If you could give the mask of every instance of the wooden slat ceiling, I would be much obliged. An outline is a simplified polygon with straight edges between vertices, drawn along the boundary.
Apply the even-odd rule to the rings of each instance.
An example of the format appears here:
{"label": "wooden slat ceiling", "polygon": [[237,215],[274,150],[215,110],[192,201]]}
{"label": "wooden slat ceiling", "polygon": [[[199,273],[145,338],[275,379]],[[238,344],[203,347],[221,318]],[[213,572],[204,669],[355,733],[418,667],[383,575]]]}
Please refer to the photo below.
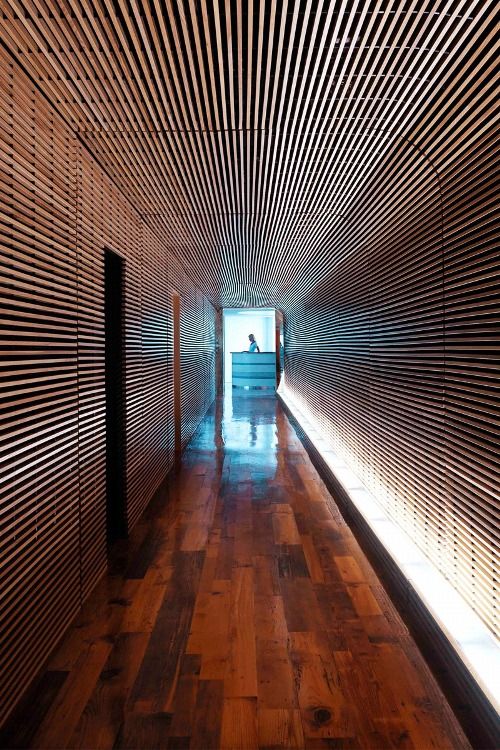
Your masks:
{"label": "wooden slat ceiling", "polygon": [[329,272],[361,218],[355,200],[394,144],[411,141],[416,126],[423,142],[428,135],[422,123],[435,121],[437,99],[464,66],[484,50],[475,42],[493,20],[494,3],[483,0],[336,0],[225,0],[2,0],[1,33],[3,42],[149,223],[162,226],[185,269],[213,302],[219,305],[268,304],[289,308]]}

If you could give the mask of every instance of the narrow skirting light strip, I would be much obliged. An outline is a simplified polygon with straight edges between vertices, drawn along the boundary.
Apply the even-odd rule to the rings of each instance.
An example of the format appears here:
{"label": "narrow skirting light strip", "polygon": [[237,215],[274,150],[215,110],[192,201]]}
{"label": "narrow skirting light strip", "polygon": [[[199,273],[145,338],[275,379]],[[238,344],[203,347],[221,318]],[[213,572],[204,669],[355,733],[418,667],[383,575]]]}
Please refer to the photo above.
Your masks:
{"label": "narrow skirting light strip", "polygon": [[427,608],[456,651],[458,655],[496,710],[500,712],[500,645],[478,616],[403,530],[389,518],[386,512],[339,455],[331,447],[317,422],[306,407],[298,402],[282,382],[279,391],[280,396],[300,424],[306,435],[385,548]]}

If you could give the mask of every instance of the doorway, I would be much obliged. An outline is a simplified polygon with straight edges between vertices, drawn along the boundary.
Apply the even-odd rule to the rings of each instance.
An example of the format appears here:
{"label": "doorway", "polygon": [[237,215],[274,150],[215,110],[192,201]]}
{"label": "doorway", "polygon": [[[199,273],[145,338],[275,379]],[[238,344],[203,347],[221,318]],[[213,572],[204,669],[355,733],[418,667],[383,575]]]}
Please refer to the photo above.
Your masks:
{"label": "doorway", "polygon": [[105,390],[106,412],[106,526],[108,547],[117,539],[126,537],[127,532],[126,494],[125,489],[125,419],[124,378],[125,374],[124,361],[124,321],[123,300],[124,260],[117,254],[107,249],[104,253],[104,302],[105,324]]}
{"label": "doorway", "polygon": [[258,369],[265,370],[268,359],[271,364],[272,377],[275,378],[276,364],[276,312],[274,308],[227,308],[223,310],[224,388],[226,393],[231,392],[233,383],[233,353],[248,352],[250,345],[249,335],[252,334],[262,356],[255,359],[254,363]]}

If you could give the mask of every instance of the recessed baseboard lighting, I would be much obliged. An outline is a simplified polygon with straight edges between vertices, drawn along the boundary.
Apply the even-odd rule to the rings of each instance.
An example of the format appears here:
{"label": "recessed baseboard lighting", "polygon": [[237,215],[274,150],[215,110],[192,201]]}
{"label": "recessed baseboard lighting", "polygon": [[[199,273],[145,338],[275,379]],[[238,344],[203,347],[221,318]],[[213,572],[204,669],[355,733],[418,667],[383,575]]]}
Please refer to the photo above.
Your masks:
{"label": "recessed baseboard lighting", "polygon": [[496,710],[500,712],[500,644],[474,611],[404,531],[390,518],[374,496],[339,455],[331,447],[313,416],[304,405],[299,403],[282,381],[279,394],[309,439],[356,507],[401,571],[403,575],[418,595],[454,648],[458,655]]}

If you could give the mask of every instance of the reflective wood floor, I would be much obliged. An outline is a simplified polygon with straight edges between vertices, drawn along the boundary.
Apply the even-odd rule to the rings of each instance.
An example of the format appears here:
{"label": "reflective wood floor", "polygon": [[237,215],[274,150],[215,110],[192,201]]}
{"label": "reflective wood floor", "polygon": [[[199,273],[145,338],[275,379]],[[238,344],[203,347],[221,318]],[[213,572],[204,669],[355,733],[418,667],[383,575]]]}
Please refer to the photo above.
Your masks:
{"label": "reflective wood floor", "polygon": [[180,474],[168,480],[129,541],[117,550],[110,574],[102,581],[26,701],[19,721],[11,726],[6,745],[11,747],[168,749],[253,748],[367,748],[464,749],[470,746],[391,602],[339,513],[330,509],[325,488],[276,399],[242,396],[211,409],[185,454]]}

